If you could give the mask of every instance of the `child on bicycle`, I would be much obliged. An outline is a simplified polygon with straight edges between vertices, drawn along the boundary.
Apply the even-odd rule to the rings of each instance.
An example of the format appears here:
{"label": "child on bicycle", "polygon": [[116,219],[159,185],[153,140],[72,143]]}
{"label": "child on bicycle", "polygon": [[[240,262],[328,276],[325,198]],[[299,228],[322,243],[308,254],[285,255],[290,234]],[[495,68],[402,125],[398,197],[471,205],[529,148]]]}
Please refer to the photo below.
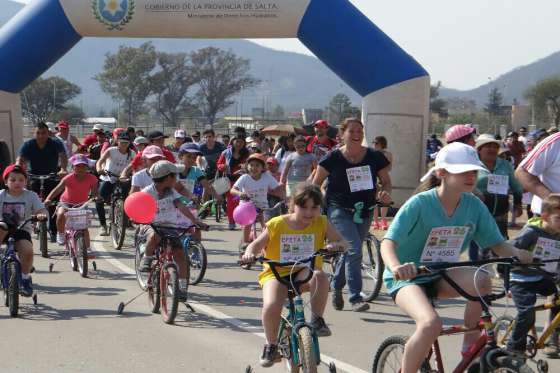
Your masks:
{"label": "child on bicycle", "polygon": [[[512,334],[507,343],[507,350],[515,354],[523,355],[526,349],[527,335],[535,321],[535,312],[534,307],[537,294],[548,296],[557,294],[556,284],[552,276],[557,273],[558,263],[550,263],[545,266],[545,270],[552,271],[551,276],[545,276],[541,273],[536,273],[529,268],[513,269],[510,275],[510,290],[517,310],[517,314]],[[535,258],[546,259],[560,259],[560,250],[556,249],[560,239],[560,194],[552,194],[543,200],[541,216],[530,219],[516,237],[510,241],[516,248],[532,252]],[[555,329],[544,352],[550,357],[556,357],[559,351],[558,342],[559,332]],[[551,310],[549,321],[553,319],[560,310],[560,307],[555,307]]]}
{"label": "child on bicycle", "polygon": [[[437,187],[414,195],[400,209],[381,244],[381,253],[386,266],[383,278],[388,291],[397,305],[416,322],[416,330],[406,343],[401,368],[402,373],[417,372],[441,330],[442,323],[431,302],[433,298],[454,298],[460,296],[446,281],[436,276],[417,276],[417,265],[422,262],[456,262],[473,239],[482,247],[491,248],[495,254],[504,257],[516,256],[523,262],[529,262],[533,259],[527,251],[517,249],[505,241],[487,208],[472,192],[476,185],[477,171],[484,169],[473,147],[460,143],[452,143],[441,149],[436,158],[435,165],[421,180]],[[474,284],[475,268],[455,268],[448,271],[449,277],[469,294],[488,294],[491,288],[490,277],[485,273],[479,273]],[[478,324],[481,308],[479,302],[468,302],[465,309],[465,326],[474,327]],[[464,336],[462,352],[466,353],[479,336],[474,332]]]}
{"label": "child on bicycle", "polygon": [[[88,201],[90,194],[96,199],[100,198],[98,192],[98,182],[95,176],[88,172],[89,159],[85,156],[81,154],[76,154],[69,159],[72,166],[72,172],[63,178],[55,188],[49,194],[45,200],[45,204],[49,204],[58,196],[62,193],[56,212],[57,218],[56,222],[57,226],[57,235],[56,240],[59,245],[65,245],[65,239],[66,212],[71,208],[81,205]],[[90,249],[90,241],[89,232],[86,230],[84,235],[86,248]]]}
{"label": "child on bicycle", "polygon": [[[255,256],[263,255],[268,259],[279,261],[293,261],[297,258],[306,257],[324,247],[326,239],[331,243],[325,248],[342,250],[346,249],[348,244],[328,221],[326,216],[322,215],[323,197],[320,190],[317,186],[302,183],[296,187],[291,201],[289,214],[276,217],[267,222],[266,228],[247,248],[241,260],[247,262],[254,260]],[[263,290],[263,301],[262,320],[266,341],[260,361],[261,366],[270,368],[279,358],[277,337],[282,309],[287,296],[287,288],[275,278],[274,274],[268,265],[264,263],[264,269],[259,275],[259,282]],[[311,324],[318,336],[328,336],[332,333],[323,319],[323,315],[327,301],[329,288],[328,276],[322,270],[322,258],[318,256],[315,260],[315,271],[310,281],[302,286],[300,290],[312,292],[311,301],[312,320]],[[281,277],[305,278],[308,273],[306,267],[277,268]],[[295,245],[288,243],[296,241],[300,244]]]}
{"label": "child on bicycle", "polygon": [[[205,226],[198,219],[194,217],[189,208],[182,202],[183,198],[174,188],[177,181],[178,167],[174,164],[165,160],[161,160],[152,165],[148,171],[154,183],[141,190],[152,195],[157,202],[157,212],[153,222],[154,224],[180,228],[182,227],[178,223],[178,214],[180,213],[195,224]],[[145,254],[138,268],[140,272],[149,272],[155,251],[161,239],[150,225],[143,225],[140,233],[147,238]],[[183,250],[177,250],[173,252],[179,268],[179,283],[180,291],[179,298],[186,301],[186,294],[188,283],[186,258]]]}
{"label": "child on bicycle", "polygon": [[[245,200],[251,200],[258,210],[263,210],[268,208],[268,200],[267,196],[269,193],[277,196],[283,198],[284,193],[282,187],[274,178],[270,173],[265,170],[266,166],[266,156],[256,153],[249,156],[247,160],[247,174],[242,175],[235,183],[230,191],[233,195]],[[251,228],[250,224],[243,227],[243,243],[249,242]],[[258,218],[260,225],[264,230],[264,220],[262,214],[258,213]]]}
{"label": "child on bicycle", "polygon": [[[48,216],[47,210],[35,192],[25,189],[27,184],[27,173],[23,167],[16,165],[9,165],[4,171],[2,175],[6,188],[0,191],[0,220],[9,220],[15,224],[21,224],[25,220],[35,214],[39,220],[46,220]],[[9,232],[0,229],[0,243],[6,242],[10,236],[14,238],[16,252],[21,263],[22,279],[20,293],[24,296],[28,297],[33,294],[32,279],[30,273],[33,266],[33,247],[31,235],[32,231],[30,224],[28,224],[21,229]]]}

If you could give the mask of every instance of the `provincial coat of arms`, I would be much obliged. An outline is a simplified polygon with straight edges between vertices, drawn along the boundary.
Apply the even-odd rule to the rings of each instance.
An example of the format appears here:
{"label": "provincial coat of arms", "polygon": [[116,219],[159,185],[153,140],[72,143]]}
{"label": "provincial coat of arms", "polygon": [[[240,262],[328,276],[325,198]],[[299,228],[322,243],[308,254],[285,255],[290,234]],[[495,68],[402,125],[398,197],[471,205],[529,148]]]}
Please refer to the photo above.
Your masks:
{"label": "provincial coat of arms", "polygon": [[130,22],[134,14],[135,8],[134,0],[92,0],[92,10],[94,15],[97,20],[106,26],[109,31],[116,30],[122,30],[125,25]]}

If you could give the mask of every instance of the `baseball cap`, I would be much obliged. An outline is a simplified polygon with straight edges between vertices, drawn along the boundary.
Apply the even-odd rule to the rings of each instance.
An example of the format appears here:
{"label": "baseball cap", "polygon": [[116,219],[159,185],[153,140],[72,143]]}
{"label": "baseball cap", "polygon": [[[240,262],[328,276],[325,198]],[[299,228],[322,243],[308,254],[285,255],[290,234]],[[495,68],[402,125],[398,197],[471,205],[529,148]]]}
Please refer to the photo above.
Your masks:
{"label": "baseball cap", "polygon": [[89,158],[82,154],[75,154],[69,159],[71,164],[74,166],[81,164],[89,165]]}
{"label": "baseball cap", "polygon": [[59,127],[57,128],[63,128],[68,129],[69,127],[69,123],[65,122],[67,121],[62,120],[60,121],[59,121],[57,126]]}
{"label": "baseball cap", "polygon": [[194,153],[199,154],[201,153],[200,148],[197,144],[193,143],[184,143],[179,149],[179,153]]}
{"label": "baseball cap", "polygon": [[329,127],[329,123],[325,120],[318,120],[314,123],[314,127],[324,128],[328,128]]}
{"label": "baseball cap", "polygon": [[258,153],[253,153],[248,157],[247,162],[248,163],[254,160],[256,160],[262,163],[263,167],[266,166],[266,156],[263,155]]}
{"label": "baseball cap", "polygon": [[496,140],[494,136],[490,134],[481,134],[477,139],[475,144],[475,148],[478,150],[481,147],[485,145],[490,143],[494,143],[498,145],[500,148],[501,144],[500,141]]}
{"label": "baseball cap", "polygon": [[126,132],[126,128],[116,128],[112,130],[112,135],[114,139],[117,139],[120,134],[124,132],[125,134]]}
{"label": "baseball cap", "polygon": [[154,140],[160,138],[167,138],[161,131],[157,131],[151,131],[148,135],[148,139],[150,140]]}
{"label": "baseball cap", "polygon": [[48,122],[44,123],[46,124],[50,132],[57,132],[56,125],[52,122]]}
{"label": "baseball cap", "polygon": [[175,131],[174,136],[176,138],[184,138],[186,137],[186,133],[185,130],[181,129],[179,129]]}
{"label": "baseball cap", "polygon": [[125,141],[130,142],[130,135],[125,131],[118,133],[117,140],[120,141]]}
{"label": "baseball cap", "polygon": [[104,126],[102,124],[98,123],[94,124],[94,125],[92,129],[94,131],[104,131]]}
{"label": "baseball cap", "polygon": [[135,145],[144,144],[149,144],[149,140],[145,137],[139,136],[135,138],[133,142]]}
{"label": "baseball cap", "polygon": [[159,157],[164,158],[164,156],[163,152],[160,147],[159,147],[155,145],[150,145],[145,148],[142,153],[142,157],[144,158],[151,159]]}
{"label": "baseball cap", "polygon": [[445,133],[445,139],[448,144],[458,140],[469,135],[473,134],[476,130],[474,127],[472,127],[465,125],[459,124],[461,125],[455,125],[449,128]]}
{"label": "baseball cap", "polygon": [[479,159],[477,152],[474,148],[466,144],[458,142],[454,142],[443,147],[438,153],[435,160],[435,166],[430,169],[420,180],[422,182],[426,181],[429,177],[433,175],[436,170],[440,169],[444,169],[450,173],[457,174],[469,171],[480,170],[486,170]]}
{"label": "baseball cap", "polygon": [[150,167],[149,172],[152,179],[159,179],[171,174],[177,174],[179,171],[176,165],[166,160],[162,160],[155,163]]}
{"label": "baseball cap", "polygon": [[27,179],[27,173],[25,167],[19,166],[21,165],[11,164],[5,168],[2,174],[2,177],[4,181],[6,181],[9,174],[14,171],[16,170],[19,171],[24,174]]}

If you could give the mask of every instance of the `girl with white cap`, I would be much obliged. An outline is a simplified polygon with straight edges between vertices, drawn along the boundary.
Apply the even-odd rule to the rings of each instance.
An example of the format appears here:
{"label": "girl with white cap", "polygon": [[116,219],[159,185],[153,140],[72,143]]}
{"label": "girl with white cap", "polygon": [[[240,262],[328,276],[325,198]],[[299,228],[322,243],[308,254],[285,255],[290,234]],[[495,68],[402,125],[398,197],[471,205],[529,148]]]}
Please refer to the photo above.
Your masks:
{"label": "girl with white cap", "polygon": [[[383,277],[385,285],[397,305],[416,322],[416,331],[408,340],[404,351],[401,372],[417,372],[422,362],[441,330],[442,323],[429,298],[452,298],[460,296],[446,281],[437,276],[424,276],[417,278],[417,265],[422,262],[458,262],[461,253],[468,247],[471,240],[475,240],[483,247],[489,247],[498,255],[503,257],[516,256],[523,262],[531,262],[531,255],[506,243],[488,209],[472,192],[476,186],[477,172],[485,169],[474,148],[463,143],[452,143],[441,149],[436,158],[435,165],[421,180],[424,181],[435,176],[440,180],[440,186],[414,195],[400,209],[382,242],[381,251],[386,267]],[[474,280],[475,268],[456,268],[448,271],[449,276],[468,293],[476,295]],[[478,322],[481,311],[479,302],[468,302],[465,311],[465,326],[474,327]],[[489,275],[478,273],[476,287],[481,294],[486,294],[492,289]],[[468,351],[470,346],[479,336],[472,333],[465,335],[462,352]]]}

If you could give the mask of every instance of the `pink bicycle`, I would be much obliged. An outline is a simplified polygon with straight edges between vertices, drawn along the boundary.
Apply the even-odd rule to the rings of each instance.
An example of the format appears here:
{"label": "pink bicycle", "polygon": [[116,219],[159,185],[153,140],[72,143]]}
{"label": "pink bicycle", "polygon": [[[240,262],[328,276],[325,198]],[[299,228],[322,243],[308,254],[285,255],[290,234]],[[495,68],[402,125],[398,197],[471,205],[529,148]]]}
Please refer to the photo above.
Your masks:
{"label": "pink bicycle", "polygon": [[[94,199],[90,199],[80,206],[68,209],[65,214],[66,219],[65,232],[65,245],[70,261],[71,267],[73,271],[79,271],[82,277],[87,277],[88,274],[89,260],[95,258],[88,250],[85,239],[91,219],[92,215],[91,211],[84,209]],[[97,270],[96,262],[92,261],[93,270]]]}

